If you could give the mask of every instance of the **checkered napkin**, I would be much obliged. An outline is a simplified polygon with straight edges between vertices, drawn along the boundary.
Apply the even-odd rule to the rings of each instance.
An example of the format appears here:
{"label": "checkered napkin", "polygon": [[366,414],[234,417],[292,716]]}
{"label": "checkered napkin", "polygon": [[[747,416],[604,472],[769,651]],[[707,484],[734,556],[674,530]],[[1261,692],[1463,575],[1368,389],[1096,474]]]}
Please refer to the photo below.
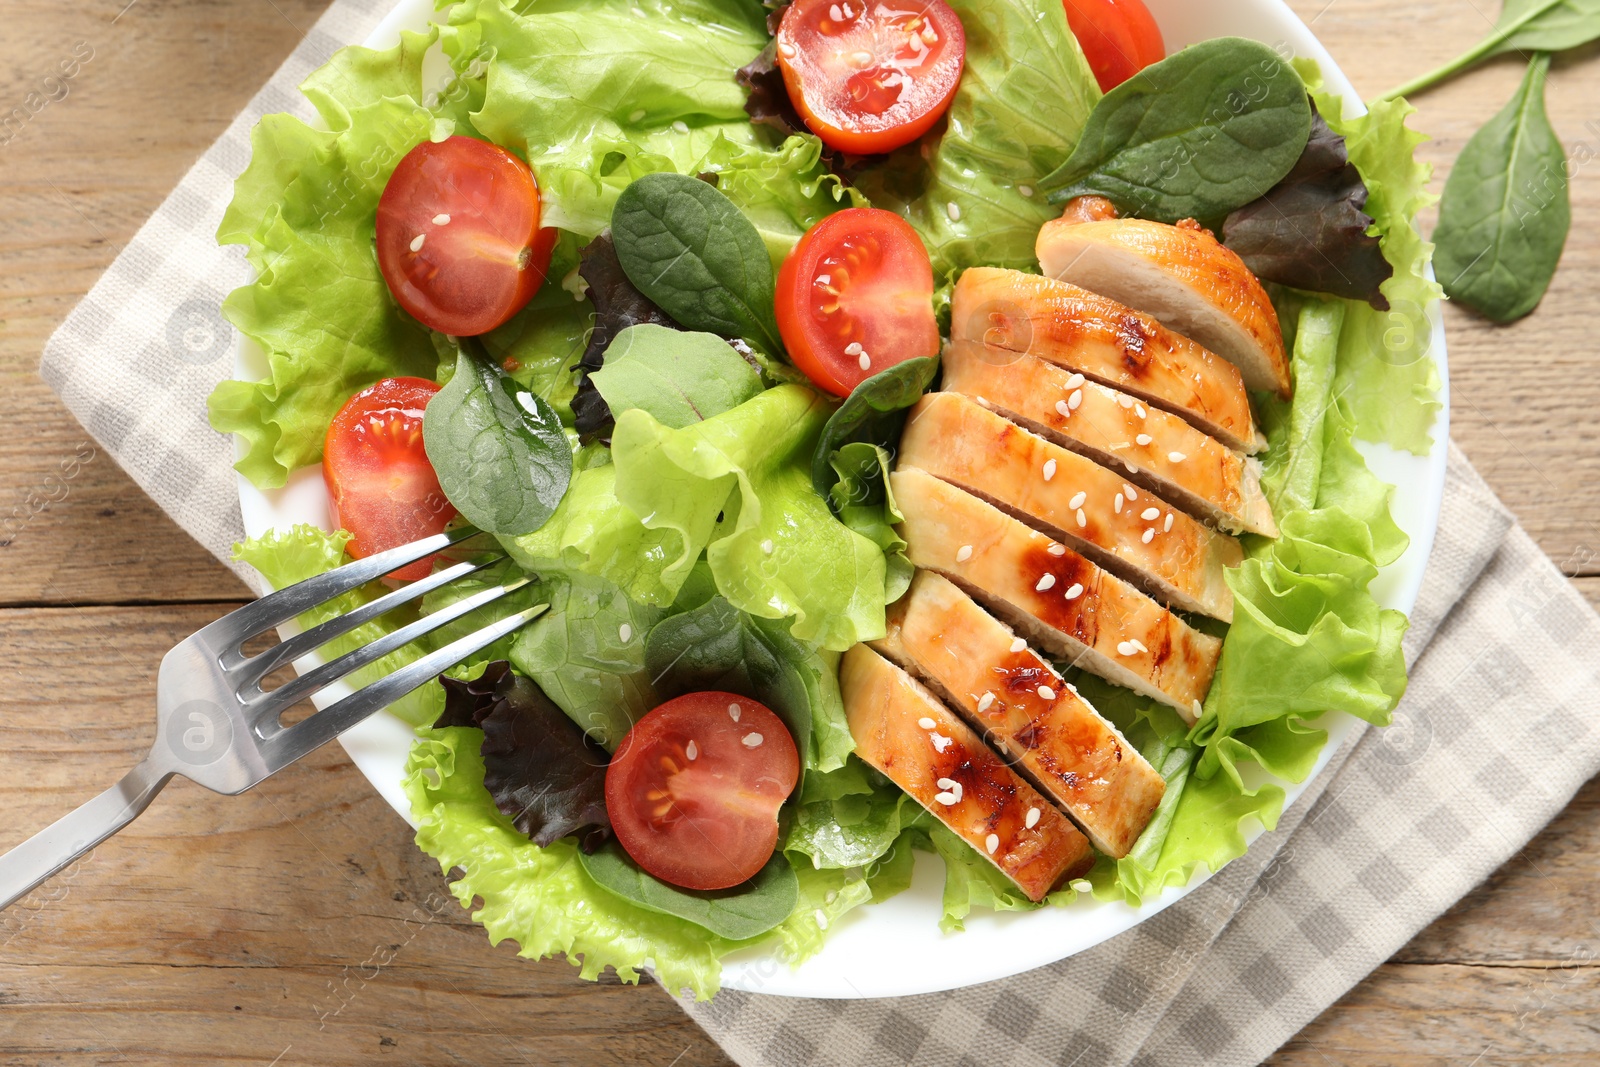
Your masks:
{"label": "checkered napkin", "polygon": [[[977,1064],[1164,1065],[1257,1063],[1511,856],[1600,768],[1600,726],[1589,712],[1599,702],[1600,621],[1512,519],[1459,453],[1452,449],[1442,523],[1407,643],[1413,680],[1392,727],[1352,737],[1269,835],[1195,892],[1142,925],[1086,953],[1011,979],[944,994],[878,1001],[799,1000],[730,991],[686,1010],[741,1064],[779,1067]],[[212,237],[249,153],[249,130],[265,112],[312,114],[296,85],[344,43],[366,40],[394,0],[336,0],[283,66],[180,183],[47,344],[40,371],[94,437],[182,527],[251,582],[254,576],[228,558],[243,533],[230,442],[208,428],[204,398],[231,371],[232,329],[216,311],[226,293],[249,278],[240,248],[219,249]]]}

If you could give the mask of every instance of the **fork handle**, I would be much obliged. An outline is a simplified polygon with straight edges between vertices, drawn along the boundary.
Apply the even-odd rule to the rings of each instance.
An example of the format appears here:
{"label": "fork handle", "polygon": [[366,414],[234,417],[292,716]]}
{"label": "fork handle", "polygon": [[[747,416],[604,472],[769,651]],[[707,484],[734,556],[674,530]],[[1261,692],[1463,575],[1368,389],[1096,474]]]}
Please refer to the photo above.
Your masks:
{"label": "fork handle", "polygon": [[159,770],[147,759],[130,770],[118,783],[0,856],[0,910],[8,907],[121,829],[147,808],[155,796],[173,776],[171,770]]}

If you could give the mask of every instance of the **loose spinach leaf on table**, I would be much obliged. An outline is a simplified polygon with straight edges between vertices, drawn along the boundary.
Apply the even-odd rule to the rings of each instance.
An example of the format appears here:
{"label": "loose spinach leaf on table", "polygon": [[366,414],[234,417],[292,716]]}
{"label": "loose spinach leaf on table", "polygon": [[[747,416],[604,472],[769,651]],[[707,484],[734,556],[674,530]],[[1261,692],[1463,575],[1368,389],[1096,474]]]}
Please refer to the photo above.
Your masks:
{"label": "loose spinach leaf on table", "polygon": [[485,532],[509,536],[530,533],[545,525],[565,494],[572,476],[572,452],[557,414],[549,402],[519,384],[490,359],[477,338],[462,338],[454,376],[427,406],[423,427],[425,450],[446,496],[467,520]]}
{"label": "loose spinach leaf on table", "polygon": [[719,936],[733,940],[743,940],[772,930],[792,913],[800,896],[797,876],[781,852],[776,853],[754,877],[741,885],[719,891],[691,891],[667,884],[642,871],[614,841],[580,859],[586,873],[602,888],[643,908],[688,920]]}
{"label": "loose spinach leaf on table", "polygon": [[579,274],[587,285],[587,297],[593,309],[593,324],[585,350],[580,358],[579,367],[583,377],[572,402],[576,428],[586,440],[609,433],[614,416],[592,381],[591,375],[602,368],[608,346],[622,331],[634,325],[649,324],[676,329],[677,325],[668,314],[647,298],[629,280],[618,259],[610,235],[601,235],[584,247],[580,254]]}
{"label": "loose spinach leaf on table", "polygon": [[1412,95],[1449,78],[1492,56],[1513,52],[1563,52],[1600,39],[1600,0],[1506,0],[1492,31],[1475,46],[1448,63],[1384,94],[1380,99],[1386,100]]}
{"label": "loose spinach leaf on table", "polygon": [[607,350],[604,367],[591,375],[593,383],[614,416],[632,408],[644,409],[663,425],[679,429],[730,410],[764,390],[759,371],[724,339],[710,333],[684,332],[657,325],[640,324],[620,332]]}
{"label": "loose spinach leaf on table", "polygon": [[446,692],[446,709],[436,726],[475,726],[483,730],[484,785],[502,813],[542,848],[569,834],[578,837],[583,851],[592,852],[610,836],[611,830],[605,807],[604,781],[609,757],[529,679],[511,671],[505,660],[490,663],[479,678],[470,682],[440,676]]}
{"label": "loose spinach leaf on table", "polygon": [[1303,81],[1277,53],[1263,44],[1239,38],[1220,38],[1193,45],[1147,68],[1110,92],[1097,104],[1071,157],[1039,185],[1056,204],[1087,194],[1109,198],[1125,214],[1172,223],[1188,217],[1210,224],[1268,192],[1288,174],[1302,155],[1311,131],[1311,106]]}
{"label": "loose spinach leaf on table", "polygon": [[1295,288],[1365,301],[1381,311],[1390,307],[1379,286],[1393,275],[1393,268],[1382,254],[1379,236],[1367,233],[1375,221],[1363,211],[1369,192],[1359,171],[1349,160],[1344,138],[1334,132],[1314,109],[1311,135],[1299,162],[1281,182],[1261,198],[1231,213],[1224,224],[1224,244],[1241,256],[1251,270],[1264,279]]}
{"label": "loose spinach leaf on table", "polygon": [[774,279],[771,259],[757,229],[726,196],[704,180],[673,173],[655,173],[634,181],[619,197],[612,216],[612,236],[618,259],[634,286],[684,327],[745,340],[771,357],[783,352],[773,313]]}
{"label": "loose spinach leaf on table", "polygon": [[1544,90],[1551,59],[1547,53],[1535,56],[1519,89],[1509,105],[1471,138],[1458,159],[1445,186],[1435,235],[1435,264],[1441,284],[1452,299],[1475,309],[1497,323],[1510,323],[1530,313],[1544,296],[1562,255],[1571,219],[1565,150],[1545,113]]}

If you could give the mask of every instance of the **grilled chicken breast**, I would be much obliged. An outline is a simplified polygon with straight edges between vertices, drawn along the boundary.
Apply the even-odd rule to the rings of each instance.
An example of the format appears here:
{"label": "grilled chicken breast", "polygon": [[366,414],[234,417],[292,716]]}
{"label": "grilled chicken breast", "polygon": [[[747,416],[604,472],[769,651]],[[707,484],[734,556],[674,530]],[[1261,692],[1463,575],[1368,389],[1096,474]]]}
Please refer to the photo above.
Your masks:
{"label": "grilled chicken breast", "polygon": [[900,462],[946,480],[1020,518],[1174,607],[1232,622],[1233,599],[1224,577],[1226,569],[1243,561],[1239,543],[1151,495],[1136,493],[1133,502],[1124,493],[1125,479],[1087,458],[1055,445],[957,393],[928,394],[913,408],[900,444]]}
{"label": "grilled chicken breast", "polygon": [[[1276,538],[1278,530],[1260,484],[1260,463],[1229,449],[1177,417],[1031,356],[999,351],[970,341],[956,340],[944,352],[944,389],[974,397],[978,402],[1058,444],[1126,473],[1130,479],[1180,506],[1233,532],[1248,531]],[[1138,501],[1140,511],[1153,506]]]}
{"label": "grilled chicken breast", "polygon": [[1035,251],[1046,276],[1069,282],[1142,311],[1236,365],[1250,389],[1270,390],[1287,399],[1292,390],[1288,359],[1277,314],[1263,286],[1241,259],[1192,219],[1175,226],[1143,220],[1099,217],[1106,213],[1073,202],[1059,219],[1046,223],[1038,236]]}
{"label": "grilled chicken breast", "polygon": [[1030,780],[1062,806],[1099,850],[1117,859],[1126,855],[1150,820],[1166,787],[1161,775],[1040,656],[1028,647],[1017,648],[1014,632],[988,614],[951,582],[930,571],[917,574],[907,595],[890,609],[888,635],[875,647],[913,673],[952,706]]}
{"label": "grilled chicken breast", "polygon": [[962,274],[953,292],[951,336],[1005,351],[1027,353],[1123,391],[1179,415],[1236,450],[1252,454],[1266,446],[1255,425],[1240,370],[1190,339],[1171,332],[1152,316],[1068,283],[1005,269],[970,268]]}
{"label": "grilled chicken breast", "polygon": [[993,753],[965,723],[913,678],[866,645],[856,645],[843,656],[839,683],[858,756],[885,775],[1011,879],[1034,901],[1040,901],[1064,879],[1086,872],[1095,860],[1087,840],[1060,811]]}
{"label": "grilled chicken breast", "polygon": [[1076,553],[972,495],[916,468],[902,467],[891,475],[891,489],[904,520],[898,528],[913,565],[945,575],[1039,646],[1113,682],[1167,703],[1192,723],[1197,717],[1220,656],[1221,641],[1193,629],[1170,611]]}

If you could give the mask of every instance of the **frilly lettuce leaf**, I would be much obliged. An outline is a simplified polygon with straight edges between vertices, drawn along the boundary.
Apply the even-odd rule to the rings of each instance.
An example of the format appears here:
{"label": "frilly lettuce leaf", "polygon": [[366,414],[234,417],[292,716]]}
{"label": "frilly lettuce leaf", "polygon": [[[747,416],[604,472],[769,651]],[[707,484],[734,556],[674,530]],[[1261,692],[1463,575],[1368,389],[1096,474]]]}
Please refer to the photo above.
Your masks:
{"label": "frilly lettuce leaf", "polygon": [[1394,276],[1379,287],[1391,306],[1385,312],[1357,302],[1351,304],[1340,347],[1335,389],[1347,406],[1358,438],[1425,455],[1432,449],[1431,429],[1441,405],[1437,397],[1441,381],[1430,351],[1433,334],[1428,308],[1443,296],[1443,289],[1424,275],[1434,248],[1423,238],[1415,222],[1418,212],[1438,199],[1426,190],[1433,168],[1415,159],[1415,149],[1428,138],[1407,128],[1406,120],[1416,110],[1403,100],[1375,100],[1363,116],[1345,117],[1343,99],[1325,91],[1316,63],[1298,59],[1296,67],[1306,81],[1319,110],[1333,131],[1345,137],[1350,159],[1361,174],[1370,194],[1364,210],[1375,220],[1371,233],[1379,234],[1382,252],[1394,268]]}

